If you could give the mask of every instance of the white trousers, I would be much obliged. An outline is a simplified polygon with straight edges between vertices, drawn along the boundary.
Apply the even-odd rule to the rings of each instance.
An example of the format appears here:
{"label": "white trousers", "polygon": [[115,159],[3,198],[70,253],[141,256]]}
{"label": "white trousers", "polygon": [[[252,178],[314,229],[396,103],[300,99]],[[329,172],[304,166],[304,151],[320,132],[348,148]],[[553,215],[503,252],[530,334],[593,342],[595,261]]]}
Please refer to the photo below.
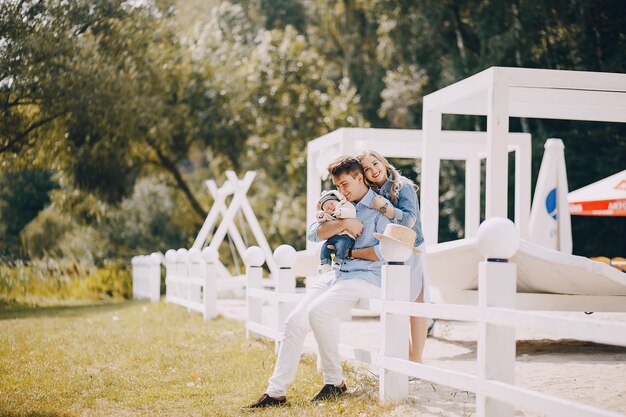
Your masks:
{"label": "white trousers", "polygon": [[278,397],[285,396],[288,385],[293,382],[303,349],[306,334],[312,330],[317,343],[324,375],[324,384],[338,385],[343,381],[342,369],[338,352],[339,336],[339,319],[347,314],[355,306],[359,299],[366,298],[380,298],[381,294],[380,288],[361,279],[353,279],[334,281],[334,274],[327,274],[322,276],[307,289],[306,295],[289,316],[286,321],[283,339],[281,343],[273,375],[269,378],[269,383],[266,393],[272,397]]}

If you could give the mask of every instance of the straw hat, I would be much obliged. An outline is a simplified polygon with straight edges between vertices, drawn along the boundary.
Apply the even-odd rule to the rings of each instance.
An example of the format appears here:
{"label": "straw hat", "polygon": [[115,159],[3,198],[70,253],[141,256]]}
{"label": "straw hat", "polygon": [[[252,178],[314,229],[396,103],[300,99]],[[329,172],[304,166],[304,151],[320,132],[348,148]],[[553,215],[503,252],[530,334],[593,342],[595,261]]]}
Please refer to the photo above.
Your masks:
{"label": "straw hat", "polygon": [[389,223],[386,227],[383,234],[375,232],[373,234],[376,239],[381,240],[384,238],[392,240],[398,242],[407,246],[411,247],[416,254],[422,250],[414,246],[415,241],[416,237],[416,232],[410,228],[401,225]]}

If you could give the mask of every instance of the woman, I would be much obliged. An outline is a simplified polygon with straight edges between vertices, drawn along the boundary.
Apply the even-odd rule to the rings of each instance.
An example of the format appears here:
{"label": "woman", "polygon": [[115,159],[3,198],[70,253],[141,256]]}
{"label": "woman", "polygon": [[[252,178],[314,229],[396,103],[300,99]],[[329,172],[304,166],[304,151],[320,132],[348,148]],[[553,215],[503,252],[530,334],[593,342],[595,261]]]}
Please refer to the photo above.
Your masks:
{"label": "woman", "polygon": [[[383,156],[372,150],[361,152],[356,158],[361,164],[364,170],[366,182],[373,190],[380,194],[374,199],[371,207],[378,210],[394,222],[412,228],[416,233],[415,247],[422,245],[424,240],[421,225],[417,195],[417,187],[411,180],[402,176]],[[426,286],[421,254],[413,254],[408,262],[411,267],[411,299],[417,302],[429,302],[428,284]],[[409,357],[411,361],[422,363],[422,355],[427,336],[429,319],[419,317],[411,317],[411,340],[409,350]]]}

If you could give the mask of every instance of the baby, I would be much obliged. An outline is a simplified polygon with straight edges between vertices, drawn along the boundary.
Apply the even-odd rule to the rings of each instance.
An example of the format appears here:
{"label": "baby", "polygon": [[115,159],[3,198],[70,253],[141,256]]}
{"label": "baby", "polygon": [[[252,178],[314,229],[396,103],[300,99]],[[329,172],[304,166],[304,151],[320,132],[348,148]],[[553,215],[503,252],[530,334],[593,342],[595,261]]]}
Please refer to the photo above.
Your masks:
{"label": "baby", "polygon": [[[344,230],[340,233],[331,237],[323,244],[320,256],[321,264],[318,271],[321,275],[330,271],[330,270],[339,271],[344,261],[353,247],[355,239],[350,233]],[[335,190],[327,190],[322,193],[318,203],[319,210],[316,214],[316,218],[318,222],[331,221],[348,218],[356,218],[356,210],[353,204],[346,199],[342,194]],[[333,251],[326,246],[333,245],[335,249]],[[332,261],[332,253],[336,253]]]}

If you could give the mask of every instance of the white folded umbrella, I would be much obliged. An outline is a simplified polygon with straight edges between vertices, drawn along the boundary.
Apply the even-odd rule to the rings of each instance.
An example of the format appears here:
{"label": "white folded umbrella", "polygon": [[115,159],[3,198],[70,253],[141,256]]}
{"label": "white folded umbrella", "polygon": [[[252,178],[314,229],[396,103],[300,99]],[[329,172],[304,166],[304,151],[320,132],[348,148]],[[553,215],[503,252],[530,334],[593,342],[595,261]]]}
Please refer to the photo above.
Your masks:
{"label": "white folded umbrella", "polygon": [[533,243],[551,249],[571,254],[573,245],[572,238],[570,213],[567,207],[568,185],[564,153],[564,145],[561,139],[552,138],[547,140],[544,146],[545,150],[540,168],[531,210],[529,226],[529,240]]}

